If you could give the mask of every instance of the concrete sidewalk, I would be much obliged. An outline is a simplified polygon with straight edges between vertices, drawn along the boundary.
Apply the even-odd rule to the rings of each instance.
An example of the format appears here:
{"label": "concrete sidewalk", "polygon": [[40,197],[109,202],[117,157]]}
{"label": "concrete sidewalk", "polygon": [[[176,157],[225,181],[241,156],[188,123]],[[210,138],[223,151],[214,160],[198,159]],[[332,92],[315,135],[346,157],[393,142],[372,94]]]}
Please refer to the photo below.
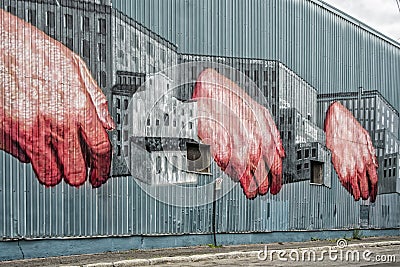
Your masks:
{"label": "concrete sidewalk", "polygon": [[[257,257],[258,253],[264,249],[265,244],[254,244],[250,245],[230,246],[223,247],[202,246],[179,248],[143,250],[132,250],[128,251],[86,255],[69,256],[9,261],[0,262],[0,266],[97,266],[140,266],[162,264],[179,265],[186,262],[192,262],[216,259],[229,259],[236,258]],[[272,243],[267,245],[269,250],[299,249],[304,248],[320,250],[324,247],[329,247],[336,246],[336,240],[324,240],[322,241],[296,242],[284,243]],[[348,240],[347,247],[352,248],[360,247],[364,248],[380,246],[400,246],[400,237],[375,237],[373,238],[365,238],[361,240]]]}

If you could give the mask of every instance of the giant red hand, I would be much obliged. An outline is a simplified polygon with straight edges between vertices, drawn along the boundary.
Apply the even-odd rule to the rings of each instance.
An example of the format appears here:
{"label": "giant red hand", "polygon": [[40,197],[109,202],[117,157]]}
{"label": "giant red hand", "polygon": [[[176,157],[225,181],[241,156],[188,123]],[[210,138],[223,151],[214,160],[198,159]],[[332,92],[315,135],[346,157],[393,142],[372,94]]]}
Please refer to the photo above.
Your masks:
{"label": "giant red hand", "polygon": [[282,184],[282,159],[285,154],[278,131],[268,110],[256,102],[235,83],[212,69],[206,69],[199,76],[194,90],[193,99],[197,100],[199,117],[198,122],[198,136],[205,143],[211,145],[211,152],[218,166],[235,181],[239,180],[246,196],[253,199],[258,194],[263,195],[267,193],[269,188],[272,194],[276,194],[280,191]]}
{"label": "giant red hand", "polygon": [[325,121],[326,143],[327,147],[332,153],[332,161],[335,169],[343,186],[353,195],[355,200],[359,200],[361,196],[364,200],[369,198],[374,203],[377,193],[377,181],[378,183],[377,171],[378,165],[376,160],[375,151],[369,134],[354,117],[348,109],[338,102],[334,102],[328,109]]}
{"label": "giant red hand", "polygon": [[24,162],[31,162],[34,170],[40,182],[48,186],[53,186],[57,184],[64,178],[67,183],[73,186],[80,186],[87,180],[87,168],[90,167],[90,182],[93,187],[99,187],[109,178],[111,155],[111,145],[105,129],[112,129],[114,124],[108,111],[107,102],[104,95],[91,76],[84,62],[75,54],[63,45],[24,21],[0,9],[0,119],[0,148],[13,155]]}

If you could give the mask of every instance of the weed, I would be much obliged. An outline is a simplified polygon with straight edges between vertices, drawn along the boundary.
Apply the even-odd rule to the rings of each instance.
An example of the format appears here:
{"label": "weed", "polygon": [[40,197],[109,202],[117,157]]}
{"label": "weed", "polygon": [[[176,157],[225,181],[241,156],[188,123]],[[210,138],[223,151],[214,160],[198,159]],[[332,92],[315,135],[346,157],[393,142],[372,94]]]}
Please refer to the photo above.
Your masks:
{"label": "weed", "polygon": [[355,229],[353,230],[352,239],[361,240],[363,236],[361,230],[359,229]]}
{"label": "weed", "polygon": [[208,244],[206,245],[210,248],[222,248],[222,245],[217,245],[217,246],[213,244]]}

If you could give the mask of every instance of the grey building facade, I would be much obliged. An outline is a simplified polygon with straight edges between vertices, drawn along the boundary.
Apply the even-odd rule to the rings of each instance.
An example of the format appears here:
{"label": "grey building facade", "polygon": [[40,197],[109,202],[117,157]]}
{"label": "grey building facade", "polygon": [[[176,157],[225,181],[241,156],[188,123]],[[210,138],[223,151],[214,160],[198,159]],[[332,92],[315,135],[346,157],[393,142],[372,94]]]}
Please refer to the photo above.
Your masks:
{"label": "grey building facade", "polygon": [[[93,75],[109,99],[110,109],[118,128],[109,134],[113,144],[113,177],[100,188],[93,190],[88,184],[74,189],[64,183],[50,189],[39,184],[31,167],[0,151],[0,197],[2,201],[0,213],[0,259],[21,258],[24,247],[35,256],[46,256],[52,249],[52,242],[74,242],[69,251],[77,253],[101,251],[97,248],[81,244],[94,237],[107,250],[206,244],[214,242],[213,236],[221,244],[248,242],[303,240],[318,237],[340,238],[350,230],[362,227],[371,235],[385,229],[397,234],[400,227],[400,199],[398,178],[398,124],[395,110],[399,107],[398,98],[400,45],[335,9],[318,0],[224,1],[147,0],[111,1],[21,0],[4,0],[0,6],[37,26],[72,49],[86,61]],[[194,125],[185,124],[187,134],[178,139],[173,124],[174,117],[178,124],[190,119],[190,113],[175,117],[161,108],[148,117],[139,110],[128,112],[129,108],[137,108],[136,98],[141,90],[154,91],[161,88],[168,91],[166,81],[149,85],[156,73],[177,63],[207,61],[228,65],[252,79],[236,80],[257,101],[270,109],[280,130],[288,156],[284,162],[293,172],[286,174],[282,191],[277,195],[268,194],[252,200],[246,199],[240,186],[225,176],[212,160],[204,173],[198,173],[210,156],[196,165],[197,151],[209,153],[209,148],[200,146]],[[336,93],[338,87],[350,92],[362,85],[366,88],[379,88],[381,96],[364,92],[369,108],[358,117],[369,131],[374,132],[375,145],[381,153],[379,175],[390,178],[380,186],[376,204],[365,201],[356,202],[341,185],[330,163],[330,154],[325,148],[317,93]],[[196,106],[189,101],[199,69],[186,69],[182,75],[190,77],[191,83],[181,87],[176,78],[167,76],[174,94],[166,106]],[[145,164],[148,176],[134,178],[130,171],[144,162],[138,154],[148,158],[151,164]],[[144,190],[147,185],[156,193],[180,201],[180,205],[172,205],[158,199]],[[39,243],[46,249],[32,248]],[[233,78],[238,71],[232,71],[228,76]],[[354,104],[353,95],[348,102]],[[142,127],[129,127],[141,123]],[[22,239],[34,240],[26,243]]]}

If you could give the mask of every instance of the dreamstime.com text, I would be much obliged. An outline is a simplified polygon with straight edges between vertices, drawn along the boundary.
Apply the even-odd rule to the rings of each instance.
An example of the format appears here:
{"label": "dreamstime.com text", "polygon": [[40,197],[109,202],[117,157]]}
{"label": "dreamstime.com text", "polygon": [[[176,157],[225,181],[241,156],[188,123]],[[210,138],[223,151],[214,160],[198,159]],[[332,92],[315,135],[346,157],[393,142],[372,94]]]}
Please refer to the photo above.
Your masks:
{"label": "dreamstime.com text", "polygon": [[337,246],[318,248],[289,249],[287,250],[269,250],[267,246],[258,252],[258,259],[262,261],[279,261],[286,262],[290,261],[297,262],[320,262],[324,261],[341,262],[363,262],[396,263],[396,255],[381,255],[373,253],[371,250],[361,250],[347,248],[347,242],[344,238],[337,241]]}

